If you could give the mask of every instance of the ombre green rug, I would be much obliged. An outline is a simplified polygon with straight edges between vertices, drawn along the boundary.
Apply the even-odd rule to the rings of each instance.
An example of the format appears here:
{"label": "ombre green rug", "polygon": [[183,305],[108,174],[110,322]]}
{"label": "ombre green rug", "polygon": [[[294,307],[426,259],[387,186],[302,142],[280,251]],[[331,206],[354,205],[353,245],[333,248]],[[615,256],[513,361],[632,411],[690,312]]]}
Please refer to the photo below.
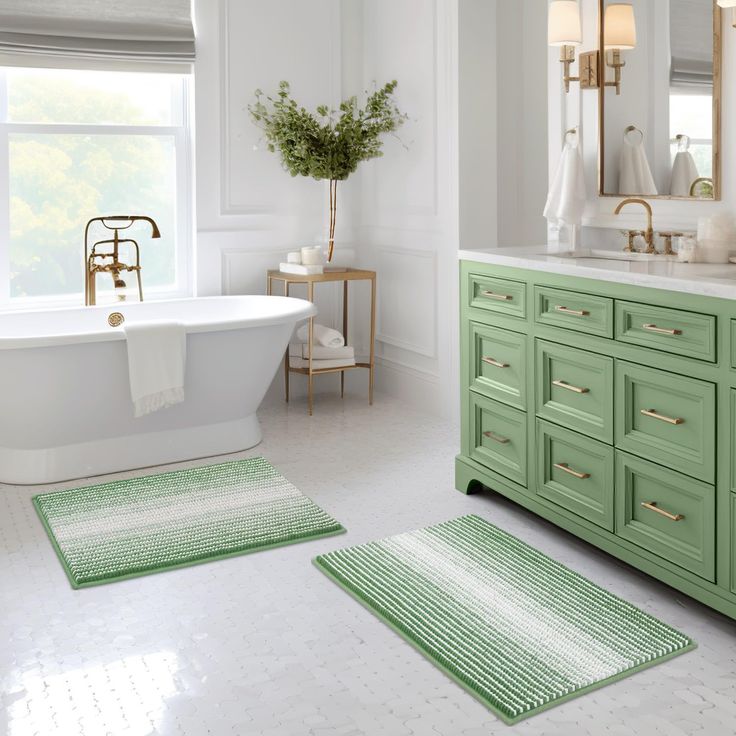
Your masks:
{"label": "ombre green rug", "polygon": [[548,708],[694,648],[693,640],[608,592],[521,541],[476,516],[465,516],[442,524],[316,557],[315,564],[509,725]]}
{"label": "ombre green rug", "polygon": [[33,501],[74,589],[90,586],[336,534],[345,531],[341,525],[285,479],[262,457],[142,477],[35,496]]}

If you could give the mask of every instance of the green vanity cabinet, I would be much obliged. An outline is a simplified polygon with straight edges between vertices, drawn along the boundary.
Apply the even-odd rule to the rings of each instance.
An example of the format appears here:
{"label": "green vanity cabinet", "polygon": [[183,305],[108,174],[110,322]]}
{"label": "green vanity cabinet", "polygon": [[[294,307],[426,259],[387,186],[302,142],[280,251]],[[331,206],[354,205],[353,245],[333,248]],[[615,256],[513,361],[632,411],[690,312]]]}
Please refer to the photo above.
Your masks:
{"label": "green vanity cabinet", "polygon": [[501,264],[461,260],[461,326],[462,428],[461,451],[456,460],[456,487],[465,494],[489,488],[677,589],[736,619],[736,286],[733,300],[590,278],[506,265],[514,259],[505,258]]}

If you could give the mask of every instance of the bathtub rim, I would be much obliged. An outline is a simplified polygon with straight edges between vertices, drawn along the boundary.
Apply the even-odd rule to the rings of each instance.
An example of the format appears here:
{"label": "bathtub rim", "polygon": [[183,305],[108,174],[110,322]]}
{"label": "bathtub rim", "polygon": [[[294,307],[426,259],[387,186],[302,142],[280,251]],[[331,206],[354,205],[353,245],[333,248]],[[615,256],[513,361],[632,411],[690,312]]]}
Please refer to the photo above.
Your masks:
{"label": "bathtub rim", "polygon": [[[292,323],[296,324],[316,315],[318,311],[314,304],[302,298],[271,295],[216,295],[203,297],[190,297],[142,302],[145,306],[165,304],[174,304],[183,302],[245,300],[255,297],[265,300],[277,300],[292,303],[293,308],[289,311],[273,315],[265,315],[257,317],[239,317],[227,319],[215,318],[207,321],[181,322],[185,325],[187,334],[226,331],[262,327]],[[124,327],[109,327],[103,331],[87,332],[72,332],[50,335],[0,336],[0,351],[6,350],[29,349],[102,342],[120,341],[125,339]],[[102,312],[113,312],[119,309],[118,304],[87,306],[38,309],[7,312],[0,312],[0,316],[35,314],[57,315],[72,312],[95,310]],[[138,302],[119,306],[135,308]],[[156,321],[157,317],[152,317],[150,321]]]}

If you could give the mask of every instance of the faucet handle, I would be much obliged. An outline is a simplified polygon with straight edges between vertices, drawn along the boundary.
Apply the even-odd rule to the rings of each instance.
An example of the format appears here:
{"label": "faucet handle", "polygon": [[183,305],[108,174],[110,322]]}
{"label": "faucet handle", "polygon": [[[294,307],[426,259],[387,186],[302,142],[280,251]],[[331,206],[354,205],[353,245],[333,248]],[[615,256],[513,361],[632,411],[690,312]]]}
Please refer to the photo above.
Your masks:
{"label": "faucet handle", "polygon": [[624,230],[620,232],[624,235],[628,237],[628,242],[624,249],[624,252],[634,253],[639,252],[635,245],[635,241],[637,237],[645,236],[645,231],[639,230]]}
{"label": "faucet handle", "polygon": [[667,256],[675,255],[675,254],[672,248],[672,244],[673,238],[678,237],[682,237],[684,233],[677,231],[660,231],[655,234],[664,239],[664,249],[663,254]]}

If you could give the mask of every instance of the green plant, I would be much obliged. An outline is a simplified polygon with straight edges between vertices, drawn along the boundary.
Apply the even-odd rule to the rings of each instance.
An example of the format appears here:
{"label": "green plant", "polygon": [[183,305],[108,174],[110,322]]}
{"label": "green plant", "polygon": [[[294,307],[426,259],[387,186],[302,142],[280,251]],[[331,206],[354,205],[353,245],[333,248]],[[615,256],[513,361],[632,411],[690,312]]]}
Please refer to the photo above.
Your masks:
{"label": "green plant", "polygon": [[291,95],[289,82],[281,81],[276,96],[267,96],[259,89],[255,91],[255,102],[247,107],[254,123],[262,129],[269,151],[279,153],[284,168],[293,176],[305,176],[330,182],[330,223],[328,261],[332,260],[337,205],[337,183],[348,178],[357,168],[360,162],[382,156],[382,136],[396,131],[408,119],[397,106],[394,96],[397,81],[392,81],[368,95],[365,106],[360,108],[356,96],[343,101],[336,110],[324,105],[318,106],[315,114],[299,105]]}

